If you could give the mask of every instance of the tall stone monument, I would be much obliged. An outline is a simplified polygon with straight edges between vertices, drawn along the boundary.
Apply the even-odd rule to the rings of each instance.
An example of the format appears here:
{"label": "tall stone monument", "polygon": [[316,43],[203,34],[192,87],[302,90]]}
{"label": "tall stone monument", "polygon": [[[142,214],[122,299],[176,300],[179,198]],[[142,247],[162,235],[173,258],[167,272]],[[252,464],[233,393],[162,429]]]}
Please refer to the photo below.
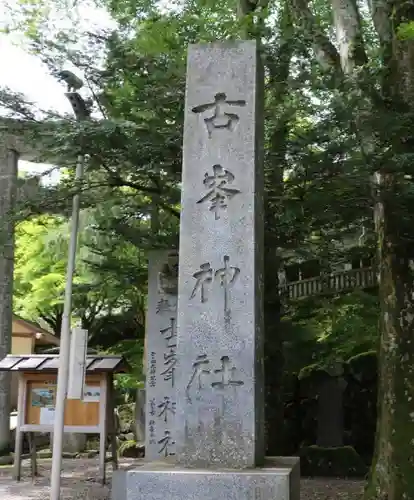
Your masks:
{"label": "tall stone monument", "polygon": [[174,455],[163,461],[148,463],[138,468],[117,472],[114,477],[112,500],[160,500],[167,495],[169,500],[217,500],[299,500],[299,467],[297,458],[264,458],[263,287],[263,166],[262,162],[263,132],[262,91],[263,75],[255,41],[242,41],[191,46],[188,55],[183,161],[177,330],[177,362]]}
{"label": "tall stone monument", "polygon": [[264,430],[263,309],[262,305],[263,271],[263,226],[262,105],[261,86],[255,42],[193,47],[189,50],[188,61],[182,180],[183,190],[181,209],[178,320],[177,324],[179,371],[177,386],[177,421],[184,424],[177,428],[177,462],[188,467],[252,467],[264,461]]}
{"label": "tall stone monument", "polygon": [[155,250],[149,253],[148,266],[148,300],[146,334],[146,381],[145,456],[147,460],[158,460],[168,458],[175,454],[175,438],[174,419],[176,404],[176,352],[177,344],[176,331],[177,309],[178,273],[178,252],[173,250]]}

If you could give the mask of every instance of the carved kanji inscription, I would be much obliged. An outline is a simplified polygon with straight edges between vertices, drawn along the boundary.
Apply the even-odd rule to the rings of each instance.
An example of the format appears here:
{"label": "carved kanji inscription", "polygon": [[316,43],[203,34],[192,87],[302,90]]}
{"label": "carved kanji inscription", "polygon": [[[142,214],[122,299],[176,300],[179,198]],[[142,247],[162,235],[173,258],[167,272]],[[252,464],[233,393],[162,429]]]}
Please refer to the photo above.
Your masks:
{"label": "carved kanji inscription", "polygon": [[194,390],[197,394],[204,389],[208,388],[225,390],[231,387],[235,388],[244,385],[244,382],[237,377],[237,369],[231,362],[229,356],[222,356],[220,359],[220,367],[216,369],[212,369],[210,366],[210,360],[206,354],[198,355],[193,365],[193,369],[188,383],[186,387],[186,393],[187,399],[190,403],[192,401],[191,394]]}
{"label": "carved kanji inscription", "polygon": [[165,338],[166,344],[166,350],[163,355],[164,360],[163,367],[163,371],[159,374],[162,375],[165,381],[171,381],[171,387],[174,387],[175,379],[175,367],[177,362],[176,351],[176,320],[172,317],[170,320],[170,325],[165,328],[160,330],[161,335]]}
{"label": "carved kanji inscription", "polygon": [[159,440],[158,443],[160,446],[159,453],[167,457],[175,454],[172,450],[172,448],[175,443],[173,439],[169,430],[165,430],[164,433],[164,437]]}
{"label": "carved kanji inscription", "polygon": [[172,401],[170,397],[169,396],[165,396],[163,400],[158,404],[159,414],[158,412],[158,417],[163,419],[165,423],[167,423],[170,416],[175,414],[176,403]]}
{"label": "carved kanji inscription", "polygon": [[164,337],[166,341],[166,344],[168,348],[175,348],[176,346],[176,321],[174,317],[170,317],[170,324],[169,326],[165,328],[160,330],[160,332]]}
{"label": "carved kanji inscription", "polygon": [[221,368],[214,370],[214,374],[220,375],[220,379],[211,383],[212,388],[224,389],[230,386],[238,387],[244,384],[244,382],[235,378],[236,367],[231,365],[230,358],[227,356],[222,356],[220,360],[221,362]]}
{"label": "carved kanji inscription", "polygon": [[200,293],[200,297],[202,304],[208,300],[207,293],[208,295],[208,285],[212,282],[213,278],[213,270],[208,262],[200,265],[200,270],[195,272],[192,276],[196,279],[196,283],[190,296],[190,299],[194,298],[197,294],[199,290]]}
{"label": "carved kanji inscription", "polygon": [[157,367],[156,358],[156,354],[155,352],[151,352],[150,359],[149,378],[149,383],[150,387],[155,387],[156,385],[156,378],[157,380],[156,373]]}
{"label": "carved kanji inscription", "polygon": [[149,422],[149,443],[152,444],[156,444],[156,435],[155,420],[151,419]]}
{"label": "carved kanji inscription", "polygon": [[175,310],[175,307],[168,299],[162,298],[157,302],[156,310],[156,314],[161,314],[165,312],[171,312]]}
{"label": "carved kanji inscription", "polygon": [[240,273],[240,269],[238,267],[230,266],[229,263],[230,259],[229,256],[224,256],[224,266],[215,272],[215,277],[219,282],[224,292],[224,311],[227,315],[230,311],[229,298],[230,288],[232,287],[235,281]]}
{"label": "carved kanji inscription", "polygon": [[211,110],[212,114],[203,119],[210,139],[214,130],[225,130],[234,131],[240,119],[238,114],[232,110],[232,107],[243,107],[246,105],[246,101],[242,100],[228,100],[226,93],[221,92],[214,95],[214,102],[200,105],[193,108],[192,111],[197,114],[203,114]]}
{"label": "carved kanji inscription", "polygon": [[193,277],[197,280],[190,296],[192,300],[200,291],[200,299],[203,304],[208,301],[209,288],[213,281],[218,283],[224,292],[224,310],[225,314],[229,314],[230,308],[229,297],[230,291],[237,279],[240,273],[240,268],[230,265],[230,256],[225,255],[223,259],[224,266],[214,271],[209,262],[205,263],[200,266],[200,271],[194,272]]}
{"label": "carved kanji inscription", "polygon": [[227,201],[234,197],[237,194],[241,193],[241,191],[235,188],[227,187],[234,182],[235,177],[229,170],[225,170],[221,165],[216,164],[213,167],[213,175],[206,173],[203,182],[208,191],[197,203],[200,204],[208,201],[210,202],[210,206],[209,210],[213,212],[216,220],[220,219],[220,213],[222,210],[227,208]]}

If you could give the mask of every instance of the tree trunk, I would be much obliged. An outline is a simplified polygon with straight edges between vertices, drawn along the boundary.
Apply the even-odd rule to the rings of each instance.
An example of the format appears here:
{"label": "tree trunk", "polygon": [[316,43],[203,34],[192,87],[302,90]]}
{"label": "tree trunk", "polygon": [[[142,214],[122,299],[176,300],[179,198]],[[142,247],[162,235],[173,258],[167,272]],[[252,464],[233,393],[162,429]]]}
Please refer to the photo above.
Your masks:
{"label": "tree trunk", "polygon": [[265,382],[265,416],[267,455],[272,456],[283,454],[284,420],[283,383],[284,367],[284,359],[280,315],[280,302],[278,294],[277,261],[274,256],[275,250],[272,252],[267,250],[265,258],[265,268],[271,270],[268,274],[265,280],[265,298],[264,311],[265,331],[264,360]]}
{"label": "tree trunk", "polygon": [[[413,273],[409,266],[408,255],[397,232],[399,225],[392,206],[381,200],[376,206],[376,226],[378,235],[379,255],[379,285],[381,308],[381,337],[379,363],[378,417],[375,449],[369,482],[365,495],[365,500],[414,500],[414,336],[414,305],[413,300],[414,288]],[[383,195],[392,187],[393,179],[390,175],[381,177],[381,191]]]}
{"label": "tree trunk", "polygon": [[[18,155],[15,151],[7,150],[4,146],[0,146],[0,359],[4,358],[11,350],[12,326],[13,282],[14,248],[14,207],[16,188]],[[6,372],[0,372],[0,454],[8,450],[10,443],[10,427],[9,423],[10,409],[10,374]]]}
{"label": "tree trunk", "polygon": [[[381,336],[379,362],[378,416],[375,449],[368,486],[365,493],[365,500],[414,500],[414,285],[414,270],[410,262],[412,258],[412,220],[407,224],[401,209],[405,206],[411,214],[413,210],[403,202],[406,191],[405,186],[409,181],[403,179],[404,166],[393,172],[394,165],[385,166],[377,176],[378,185],[375,212],[375,221],[378,243],[379,288],[381,311]],[[414,22],[413,8],[401,1],[393,4],[392,25],[393,30],[392,36],[386,36],[390,25],[382,21],[380,33],[385,48],[388,40],[389,49],[385,51],[388,72],[383,84],[383,93],[392,103],[392,111],[398,120],[405,118],[408,122],[403,132],[396,132],[387,143],[393,147],[393,163],[399,164],[400,155],[412,154],[412,126],[407,125],[412,122],[414,87],[414,43],[410,40],[400,40],[396,34],[401,23]],[[391,17],[391,5],[385,4]]]}
{"label": "tree trunk", "polygon": [[[364,86],[366,77],[364,65],[367,60],[364,48],[358,4],[355,0],[332,0],[333,15],[339,48],[339,54],[319,25],[306,0],[292,0],[296,21],[312,41],[319,61],[323,67],[330,67],[335,73],[335,81],[344,88],[350,84],[361,96],[360,105],[356,107],[354,130],[360,141],[362,151],[377,145],[379,136],[383,139],[379,151],[384,150],[388,152],[394,164],[383,166],[379,176],[380,183],[375,211],[375,219],[379,259],[379,292],[381,308],[381,336],[379,362],[378,416],[375,451],[369,483],[365,495],[365,500],[414,500],[414,337],[414,277],[408,261],[413,256],[408,254],[402,228],[404,218],[398,203],[404,191],[400,189],[406,180],[401,181],[405,172],[399,154],[412,155],[412,121],[414,90],[414,41],[404,40],[397,34],[400,24],[414,22],[414,11],[411,4],[404,1],[373,0],[369,2],[374,26],[377,32],[381,47],[382,71],[379,83],[382,87],[380,94],[374,85]],[[375,136],[365,129],[361,114],[381,111],[394,114],[395,122],[402,122],[403,114],[407,111],[405,131],[382,130],[380,120],[372,120],[372,125],[377,128]],[[374,106],[381,106],[381,110],[374,110]],[[407,234],[412,234],[412,225]]]}

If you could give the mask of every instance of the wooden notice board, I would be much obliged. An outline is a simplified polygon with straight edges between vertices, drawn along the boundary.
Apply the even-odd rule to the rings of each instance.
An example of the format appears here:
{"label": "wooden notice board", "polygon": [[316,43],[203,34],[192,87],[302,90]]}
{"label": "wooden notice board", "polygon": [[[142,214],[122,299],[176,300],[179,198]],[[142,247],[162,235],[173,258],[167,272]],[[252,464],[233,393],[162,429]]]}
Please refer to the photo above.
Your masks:
{"label": "wooden notice board", "polygon": [[[59,355],[44,353],[25,355],[9,355],[0,361],[0,372],[18,373],[18,414],[15,440],[14,477],[19,481],[21,476],[23,436],[25,432],[29,440],[32,462],[32,476],[35,477],[37,471],[35,433],[54,432]],[[117,468],[117,457],[116,422],[114,404],[114,389],[113,376],[117,373],[126,373],[128,367],[122,356],[104,355],[86,355],[85,376],[83,393],[76,393],[77,399],[66,399],[63,431],[67,433],[88,434],[99,434],[99,467],[102,483],[105,483],[107,440],[110,437],[112,467]]]}
{"label": "wooden notice board", "polygon": [[[23,425],[53,425],[57,380],[57,374],[24,373],[26,385],[26,411]],[[106,374],[97,374],[93,375],[86,375],[84,395],[84,400],[66,400],[65,417],[64,422],[65,426],[98,427],[100,423],[100,400],[103,395],[101,389],[102,382]]]}

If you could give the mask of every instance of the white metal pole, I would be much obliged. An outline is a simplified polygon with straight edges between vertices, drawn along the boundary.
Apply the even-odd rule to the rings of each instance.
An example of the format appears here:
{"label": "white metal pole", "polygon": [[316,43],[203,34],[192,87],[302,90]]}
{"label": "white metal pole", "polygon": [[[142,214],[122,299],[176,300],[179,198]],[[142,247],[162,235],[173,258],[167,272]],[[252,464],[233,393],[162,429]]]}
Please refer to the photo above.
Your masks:
{"label": "white metal pole", "polygon": [[[77,245],[79,220],[80,202],[80,195],[76,193],[73,197],[71,229],[68,258],[64,305],[61,329],[59,357],[54,425],[53,438],[53,447],[51,481],[51,493],[50,500],[60,500],[60,489],[64,426],[65,404],[68,382],[70,350],[71,324],[72,294],[73,279],[75,268]],[[83,165],[84,161],[83,156],[79,156],[76,171],[76,180],[80,180],[83,175]]]}

